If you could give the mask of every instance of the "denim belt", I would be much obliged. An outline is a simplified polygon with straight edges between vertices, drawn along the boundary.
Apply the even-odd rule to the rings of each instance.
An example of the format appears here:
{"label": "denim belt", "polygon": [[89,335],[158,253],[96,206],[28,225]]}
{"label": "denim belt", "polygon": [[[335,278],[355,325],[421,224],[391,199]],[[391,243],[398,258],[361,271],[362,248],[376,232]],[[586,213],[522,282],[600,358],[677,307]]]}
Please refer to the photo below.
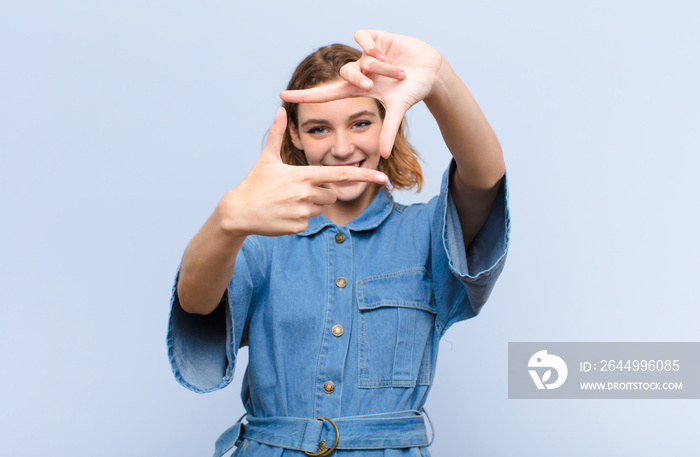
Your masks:
{"label": "denim belt", "polygon": [[309,455],[328,456],[336,449],[351,450],[419,447],[428,446],[433,442],[428,440],[423,415],[427,418],[432,428],[432,424],[424,409],[370,415],[315,419],[288,417],[260,417],[248,416],[246,424],[242,423],[243,417],[233,426],[223,433],[216,442],[214,457],[220,457],[242,441],[247,439],[268,445],[305,452]]}

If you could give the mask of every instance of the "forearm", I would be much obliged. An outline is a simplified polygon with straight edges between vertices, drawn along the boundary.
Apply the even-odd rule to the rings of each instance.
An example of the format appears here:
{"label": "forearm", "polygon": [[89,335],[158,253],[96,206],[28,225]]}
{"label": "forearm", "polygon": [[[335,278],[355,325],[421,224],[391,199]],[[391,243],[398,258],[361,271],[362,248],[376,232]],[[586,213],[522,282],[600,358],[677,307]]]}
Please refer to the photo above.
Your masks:
{"label": "forearm", "polygon": [[218,207],[188,245],[182,259],[178,281],[177,290],[180,305],[187,313],[209,314],[217,307],[233,274],[236,257],[246,237],[245,235],[225,226],[220,215]]}
{"label": "forearm", "polygon": [[456,169],[450,183],[450,189],[461,223],[465,246],[469,245],[484,223],[499,189],[500,182],[505,173],[505,166],[500,145],[480,108],[466,86],[443,57],[441,66],[430,94],[424,99],[427,106],[439,125],[444,140],[455,160]]}
{"label": "forearm", "polygon": [[431,113],[437,121],[446,145],[455,159],[460,181],[476,189],[491,189],[498,183],[505,173],[505,166],[499,142],[480,108],[464,83],[456,74],[444,57],[430,94],[424,100]]}

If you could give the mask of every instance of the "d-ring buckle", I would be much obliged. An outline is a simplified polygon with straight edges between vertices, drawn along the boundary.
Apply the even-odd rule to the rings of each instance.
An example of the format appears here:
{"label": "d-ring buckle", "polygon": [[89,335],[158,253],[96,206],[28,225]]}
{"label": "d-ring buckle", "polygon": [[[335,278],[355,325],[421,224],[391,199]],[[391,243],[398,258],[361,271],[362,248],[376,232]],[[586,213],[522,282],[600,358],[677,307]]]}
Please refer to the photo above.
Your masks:
{"label": "d-ring buckle", "polygon": [[321,440],[318,445],[319,452],[315,453],[304,451],[306,455],[314,457],[322,457],[327,456],[332,453],[335,449],[338,443],[339,438],[339,434],[337,426],[334,421],[328,418],[319,417],[316,419],[323,422],[327,421],[330,422],[334,429],[335,435],[335,440],[330,448],[326,447],[325,440]]}

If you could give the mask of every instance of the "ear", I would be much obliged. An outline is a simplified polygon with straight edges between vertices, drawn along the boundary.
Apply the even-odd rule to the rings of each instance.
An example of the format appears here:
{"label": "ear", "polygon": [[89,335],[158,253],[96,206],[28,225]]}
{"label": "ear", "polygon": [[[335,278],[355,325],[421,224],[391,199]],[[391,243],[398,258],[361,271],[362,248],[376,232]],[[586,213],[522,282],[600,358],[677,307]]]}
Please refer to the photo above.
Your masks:
{"label": "ear", "polygon": [[289,130],[291,139],[294,146],[298,149],[303,151],[303,149],[301,141],[296,127],[292,121],[288,125]]}

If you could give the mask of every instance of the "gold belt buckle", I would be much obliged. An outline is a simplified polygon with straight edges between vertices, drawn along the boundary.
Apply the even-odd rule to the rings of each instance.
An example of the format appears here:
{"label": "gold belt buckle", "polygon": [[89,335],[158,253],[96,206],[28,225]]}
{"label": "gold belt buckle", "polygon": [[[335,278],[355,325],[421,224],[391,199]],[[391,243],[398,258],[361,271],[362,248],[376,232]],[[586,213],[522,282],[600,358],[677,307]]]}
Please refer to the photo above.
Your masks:
{"label": "gold belt buckle", "polygon": [[321,440],[318,445],[319,452],[313,453],[304,451],[306,455],[314,457],[322,457],[327,456],[333,452],[338,444],[339,436],[338,430],[337,426],[334,421],[328,418],[320,417],[316,419],[323,422],[327,421],[330,422],[334,429],[335,435],[335,440],[330,448],[326,447],[326,440]]}

